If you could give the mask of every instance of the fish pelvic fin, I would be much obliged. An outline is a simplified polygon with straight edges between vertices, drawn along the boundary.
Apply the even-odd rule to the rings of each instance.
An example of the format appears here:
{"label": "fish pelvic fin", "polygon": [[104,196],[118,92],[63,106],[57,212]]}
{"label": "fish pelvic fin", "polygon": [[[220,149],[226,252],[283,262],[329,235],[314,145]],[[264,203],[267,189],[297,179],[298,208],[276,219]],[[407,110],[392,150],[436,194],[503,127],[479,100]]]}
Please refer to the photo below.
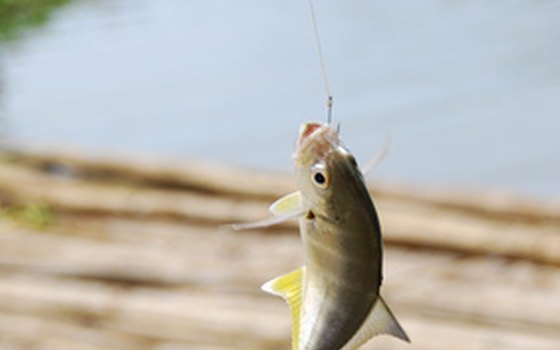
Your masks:
{"label": "fish pelvic fin", "polygon": [[265,283],[261,288],[264,291],[273,295],[282,297],[289,305],[291,311],[292,327],[292,350],[298,350],[299,344],[299,335],[301,314],[303,277],[306,269],[302,267],[286,274],[273,279]]}
{"label": "fish pelvic fin", "polygon": [[364,323],[358,331],[342,349],[343,350],[353,350],[358,349],[361,345],[365,344],[368,340],[377,335],[384,334],[392,335],[402,340],[410,343],[410,339],[404,330],[400,325],[393,314],[388,307],[384,300],[379,296]]}
{"label": "fish pelvic fin", "polygon": [[277,200],[270,206],[269,211],[275,216],[255,222],[239,223],[230,226],[235,230],[242,230],[262,228],[273,226],[298,217],[304,214],[302,207],[301,193],[297,191],[286,195]]}

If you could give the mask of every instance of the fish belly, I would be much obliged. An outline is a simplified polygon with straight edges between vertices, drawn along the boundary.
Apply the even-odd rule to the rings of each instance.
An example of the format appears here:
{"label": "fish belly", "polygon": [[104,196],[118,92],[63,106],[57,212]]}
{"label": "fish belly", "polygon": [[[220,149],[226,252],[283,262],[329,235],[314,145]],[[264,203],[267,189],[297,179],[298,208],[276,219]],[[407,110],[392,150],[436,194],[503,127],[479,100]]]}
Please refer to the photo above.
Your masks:
{"label": "fish belly", "polygon": [[322,287],[320,291],[310,284],[308,297],[304,299],[304,308],[303,312],[304,322],[303,329],[307,328],[307,334],[302,336],[301,350],[339,350],[349,341],[362,325],[373,305],[374,299],[373,295],[352,289],[330,284],[326,288]]}
{"label": "fish belly", "polygon": [[362,247],[344,246],[335,242],[327,242],[324,237],[316,236],[306,236],[305,242],[308,248],[306,259],[306,270],[304,282],[302,320],[300,338],[300,350],[337,350],[342,348],[360,328],[372,308],[377,297],[380,283],[379,264],[376,260],[379,256],[373,246],[366,249]]}

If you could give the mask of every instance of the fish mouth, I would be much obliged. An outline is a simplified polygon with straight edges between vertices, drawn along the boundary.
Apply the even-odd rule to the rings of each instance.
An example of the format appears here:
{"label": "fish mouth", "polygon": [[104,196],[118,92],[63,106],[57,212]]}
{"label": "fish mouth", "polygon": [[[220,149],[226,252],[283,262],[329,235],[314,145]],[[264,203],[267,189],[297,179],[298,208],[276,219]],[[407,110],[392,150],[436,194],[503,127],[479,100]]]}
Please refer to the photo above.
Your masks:
{"label": "fish mouth", "polygon": [[301,147],[304,142],[306,142],[313,133],[321,128],[324,124],[313,122],[309,123],[306,123],[302,125],[301,124],[299,135],[297,142],[298,147]]}
{"label": "fish mouth", "polygon": [[296,148],[293,159],[302,161],[305,158],[310,156],[314,158],[323,158],[336,147],[340,145],[340,142],[337,130],[328,124],[316,122],[304,123],[300,128],[299,136],[296,144]]}

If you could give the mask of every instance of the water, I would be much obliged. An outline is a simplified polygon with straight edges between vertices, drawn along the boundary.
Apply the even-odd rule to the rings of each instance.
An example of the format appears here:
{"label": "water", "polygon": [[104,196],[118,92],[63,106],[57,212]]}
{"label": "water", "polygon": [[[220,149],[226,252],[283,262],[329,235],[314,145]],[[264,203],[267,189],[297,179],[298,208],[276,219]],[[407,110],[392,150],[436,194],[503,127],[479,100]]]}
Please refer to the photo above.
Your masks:
{"label": "water", "polygon": [[[86,149],[205,158],[256,168],[289,170],[293,142],[302,121],[325,118],[323,87],[307,3],[299,0],[233,2],[229,1],[109,0],[101,1],[79,1],[57,12],[50,24],[2,48],[0,79],[4,86],[0,109],[4,112],[3,133],[12,141],[45,145],[79,146]],[[377,177],[423,184],[499,189],[548,198],[560,198],[560,40],[559,1],[482,1],[458,2],[454,1],[391,2],[341,1],[317,2],[316,7],[326,62],[335,99],[334,119],[341,123],[343,139],[363,163],[380,148],[388,131],[393,139],[390,155],[377,170]]]}

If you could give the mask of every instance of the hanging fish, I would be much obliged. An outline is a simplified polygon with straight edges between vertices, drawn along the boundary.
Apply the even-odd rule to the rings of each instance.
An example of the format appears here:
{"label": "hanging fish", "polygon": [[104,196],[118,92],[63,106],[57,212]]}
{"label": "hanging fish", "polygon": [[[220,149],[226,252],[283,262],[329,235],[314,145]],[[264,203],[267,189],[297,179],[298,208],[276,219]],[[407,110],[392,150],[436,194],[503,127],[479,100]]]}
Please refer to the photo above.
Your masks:
{"label": "hanging fish", "polygon": [[290,305],[292,320],[292,350],[355,350],[377,334],[391,334],[409,343],[408,337],[380,295],[380,288],[382,281],[382,240],[379,222],[375,208],[355,159],[342,144],[336,129],[329,124],[307,123],[301,127],[294,155],[295,166],[299,191],[287,195],[272,204],[270,210],[275,217],[260,222],[234,225],[234,229],[242,229],[268,226],[298,217],[301,236],[304,248],[304,266],[287,274],[271,280],[261,287],[264,291],[284,298]]}

